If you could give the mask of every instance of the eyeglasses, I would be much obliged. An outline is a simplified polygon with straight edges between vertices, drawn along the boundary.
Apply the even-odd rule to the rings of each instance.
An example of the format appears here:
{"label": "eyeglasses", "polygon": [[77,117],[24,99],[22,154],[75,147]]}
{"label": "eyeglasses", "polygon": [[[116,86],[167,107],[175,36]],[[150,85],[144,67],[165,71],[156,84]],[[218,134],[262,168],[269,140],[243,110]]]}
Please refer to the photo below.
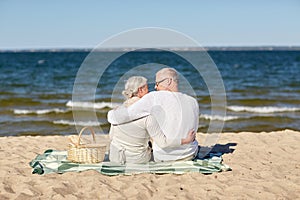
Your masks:
{"label": "eyeglasses", "polygon": [[170,78],[166,78],[160,81],[155,82],[155,88],[159,86],[158,85],[168,79]]}

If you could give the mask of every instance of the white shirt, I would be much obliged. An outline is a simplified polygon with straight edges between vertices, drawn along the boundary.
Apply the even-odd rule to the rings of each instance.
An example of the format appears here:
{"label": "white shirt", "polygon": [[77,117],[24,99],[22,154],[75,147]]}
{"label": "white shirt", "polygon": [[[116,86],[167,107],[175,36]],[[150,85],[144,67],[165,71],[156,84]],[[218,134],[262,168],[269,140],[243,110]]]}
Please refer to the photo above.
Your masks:
{"label": "white shirt", "polygon": [[[196,99],[179,92],[159,91],[149,93],[132,105],[127,108],[125,107],[121,107],[115,110],[108,111],[108,121],[112,124],[121,124],[132,121],[150,114],[154,116],[158,122],[162,130],[168,139],[169,140],[173,138],[175,140],[186,138],[189,131],[193,129],[197,132],[198,126],[199,107]],[[181,159],[197,154],[198,145],[197,141],[192,142],[192,143],[175,147],[173,146],[168,146],[164,148],[160,148],[154,141],[153,148],[153,154],[156,161],[168,161]]]}

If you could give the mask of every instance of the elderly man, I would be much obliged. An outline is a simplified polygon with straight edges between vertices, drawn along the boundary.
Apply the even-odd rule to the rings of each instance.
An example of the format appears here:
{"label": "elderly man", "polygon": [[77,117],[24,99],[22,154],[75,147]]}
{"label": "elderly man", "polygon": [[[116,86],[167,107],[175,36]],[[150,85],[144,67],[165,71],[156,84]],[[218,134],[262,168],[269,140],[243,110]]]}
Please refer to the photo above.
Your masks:
{"label": "elderly man", "polygon": [[[127,108],[122,107],[115,110],[111,110],[108,114],[108,121],[112,124],[123,124],[146,116],[150,114],[154,116],[158,122],[162,130],[165,134],[167,138],[181,139],[186,138],[189,131],[193,129],[193,130],[197,131],[198,127],[198,123],[199,109],[197,101],[192,97],[182,93],[178,92],[178,75],[176,70],[172,68],[164,68],[156,73],[156,80],[155,89],[158,90],[147,94],[137,102],[131,106]],[[191,143],[175,147],[169,147],[161,148],[154,143],[153,146],[153,155],[156,162],[162,161],[191,160],[196,156],[198,148],[198,144],[196,140]]]}

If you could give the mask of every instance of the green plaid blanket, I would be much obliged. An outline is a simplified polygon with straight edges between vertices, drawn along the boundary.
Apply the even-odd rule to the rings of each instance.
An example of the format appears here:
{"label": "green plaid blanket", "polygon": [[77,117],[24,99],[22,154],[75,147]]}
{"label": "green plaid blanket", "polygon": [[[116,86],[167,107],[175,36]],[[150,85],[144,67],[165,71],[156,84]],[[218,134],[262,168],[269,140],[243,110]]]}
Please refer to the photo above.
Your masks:
{"label": "green plaid blanket", "polygon": [[232,169],[226,165],[221,163],[222,159],[221,155],[215,154],[210,155],[205,159],[201,160],[197,159],[193,161],[160,162],[151,162],[144,164],[130,164],[120,165],[113,163],[105,161],[100,163],[94,164],[80,164],[71,162],[66,159],[67,155],[67,151],[47,150],[43,154],[39,155],[29,163],[33,169],[32,173],[35,174],[61,173],[70,172],[79,172],[87,170],[96,170],[102,174],[111,176],[120,174],[127,175],[143,173],[165,174],[169,173],[174,174],[182,174],[188,172],[199,172],[205,174],[210,174],[216,172],[227,171]]}

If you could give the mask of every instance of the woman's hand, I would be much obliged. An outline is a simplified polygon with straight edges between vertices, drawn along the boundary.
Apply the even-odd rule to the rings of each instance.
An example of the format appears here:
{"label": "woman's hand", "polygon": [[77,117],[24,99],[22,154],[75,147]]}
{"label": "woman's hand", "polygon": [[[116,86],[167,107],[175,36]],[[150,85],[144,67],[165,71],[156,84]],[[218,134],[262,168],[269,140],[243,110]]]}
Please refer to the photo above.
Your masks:
{"label": "woman's hand", "polygon": [[196,137],[196,133],[193,129],[189,131],[187,137],[185,139],[181,139],[181,144],[188,144],[194,141]]}

